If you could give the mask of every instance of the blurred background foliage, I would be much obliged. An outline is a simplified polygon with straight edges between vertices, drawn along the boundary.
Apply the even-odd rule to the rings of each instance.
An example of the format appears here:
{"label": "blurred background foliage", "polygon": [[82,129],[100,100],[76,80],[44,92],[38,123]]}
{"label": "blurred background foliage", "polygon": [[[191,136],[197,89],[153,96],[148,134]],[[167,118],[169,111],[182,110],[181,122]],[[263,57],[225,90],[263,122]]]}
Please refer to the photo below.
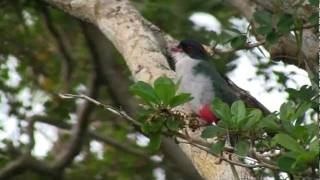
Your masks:
{"label": "blurred background foliage", "polygon": [[[95,46],[89,40],[92,35],[85,30],[94,28],[70,16],[65,13],[50,7],[36,0],[1,0],[0,5],[0,111],[0,134],[1,139],[0,148],[0,168],[17,157],[26,148],[26,122],[35,116],[40,116],[44,119],[58,123],[74,123],[77,119],[77,109],[81,101],[66,101],[59,98],[58,93],[64,92],[73,93],[80,93],[87,92],[91,77],[97,70],[95,63],[98,52],[93,52],[91,48]],[[161,175],[165,174],[167,179],[185,179],[182,170],[160,151],[155,157],[159,161],[151,161],[144,157],[153,156],[143,143],[139,143],[140,136],[132,126],[118,117],[96,107],[91,108],[89,119],[92,123],[90,127],[102,137],[109,137],[124,145],[128,148],[133,148],[142,153],[138,156],[119,149],[109,144],[98,143],[87,137],[84,147],[73,163],[66,171],[65,179],[116,179],[120,180],[131,179],[161,179]],[[224,29],[232,30],[235,26],[229,22],[231,17],[241,17],[241,15],[221,0],[178,0],[174,1],[166,0],[135,0],[131,2],[137,7],[144,17],[177,39],[193,38],[207,45],[217,37],[217,33],[201,28],[195,28],[189,17],[196,12],[204,12],[215,16],[221,23]],[[102,69],[97,73],[99,85],[99,92],[96,98],[102,102],[129,110],[129,114],[134,114],[136,108],[125,99],[128,95],[120,98],[113,89],[127,87],[131,82],[130,74],[121,55],[107,42],[102,42],[109,44],[105,51],[108,55],[109,60],[101,67],[111,67],[114,71]],[[33,154],[45,160],[50,160],[65,148],[64,144],[68,143],[69,133],[41,123],[36,126],[36,145]],[[237,58],[235,52],[217,57],[219,69],[223,72],[232,71],[237,65],[229,63]],[[269,61],[256,64],[258,74],[267,80],[271,73],[265,70],[277,62]],[[278,78],[278,85],[270,88],[284,89],[286,82],[290,77],[280,71],[273,72]],[[28,172],[13,179],[46,179],[46,176]],[[114,87],[113,77],[122,87]],[[49,142],[53,147],[45,147],[44,141]],[[225,39],[231,39],[230,35],[225,34]],[[112,77],[106,78],[105,72]],[[12,131],[7,130],[9,125]],[[262,58],[256,55],[256,59]],[[39,149],[43,154],[39,155]]]}

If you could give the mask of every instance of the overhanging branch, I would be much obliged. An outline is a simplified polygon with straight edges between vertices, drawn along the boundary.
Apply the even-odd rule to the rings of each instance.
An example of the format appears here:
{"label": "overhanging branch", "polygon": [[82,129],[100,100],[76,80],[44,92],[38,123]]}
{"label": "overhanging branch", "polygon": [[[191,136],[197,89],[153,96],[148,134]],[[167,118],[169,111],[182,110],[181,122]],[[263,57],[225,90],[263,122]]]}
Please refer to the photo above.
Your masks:
{"label": "overhanging branch", "polygon": [[[278,42],[270,47],[266,47],[269,51],[272,59],[277,59],[281,58],[285,63],[292,64],[303,69],[304,69],[310,73],[317,74],[318,66],[318,39],[313,30],[315,26],[306,25],[303,28],[301,51],[301,57],[297,58],[297,55],[300,50],[294,36],[290,34],[279,38]],[[272,1],[258,0],[226,0],[226,3],[230,4],[236,9],[250,21],[252,21],[253,15],[257,9],[264,10],[271,12],[271,13],[276,12],[276,8],[281,8],[276,5],[274,5]],[[260,41],[262,37],[256,37]],[[302,61],[298,59],[303,59]]]}

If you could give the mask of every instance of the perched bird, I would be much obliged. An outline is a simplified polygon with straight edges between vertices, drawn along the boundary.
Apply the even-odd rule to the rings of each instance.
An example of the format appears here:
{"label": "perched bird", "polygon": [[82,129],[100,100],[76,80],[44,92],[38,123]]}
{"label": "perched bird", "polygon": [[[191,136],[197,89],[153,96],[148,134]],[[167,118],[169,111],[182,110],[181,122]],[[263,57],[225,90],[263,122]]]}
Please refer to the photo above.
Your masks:
{"label": "perched bird", "polygon": [[190,103],[193,112],[199,116],[199,118],[208,123],[215,123],[219,120],[210,108],[210,105],[213,99],[217,97],[230,105],[235,101],[242,98],[249,106],[261,108],[263,112],[267,113],[269,111],[245,91],[241,89],[225,77],[220,74],[214,65],[214,64],[209,61],[210,59],[209,55],[201,44],[192,40],[182,40],[179,44],[171,49],[171,53],[175,63],[175,70],[180,82],[179,92],[190,93],[193,98]]}

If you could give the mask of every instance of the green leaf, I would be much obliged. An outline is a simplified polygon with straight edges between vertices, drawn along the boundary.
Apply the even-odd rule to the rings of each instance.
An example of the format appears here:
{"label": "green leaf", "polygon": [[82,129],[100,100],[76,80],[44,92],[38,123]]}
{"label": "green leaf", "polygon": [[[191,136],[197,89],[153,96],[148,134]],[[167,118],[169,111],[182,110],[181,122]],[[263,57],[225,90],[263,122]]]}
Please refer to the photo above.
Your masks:
{"label": "green leaf", "polygon": [[293,24],[294,24],[294,20],[292,16],[293,15],[286,14],[284,14],[280,16],[279,21],[277,24],[277,29],[280,33],[284,33],[285,34],[289,33],[292,28]]}
{"label": "green leaf", "polygon": [[319,4],[319,0],[308,0],[311,5],[318,6]]}
{"label": "green leaf", "polygon": [[171,97],[169,104],[171,108],[181,105],[193,99],[194,98],[190,96],[192,95],[188,93],[182,93],[178,95],[173,97],[172,99]]}
{"label": "green leaf", "polygon": [[245,105],[242,100],[238,100],[234,102],[233,103],[231,106],[231,114],[236,117],[236,122],[234,123],[238,123],[242,121],[246,116],[246,109]]}
{"label": "green leaf", "polygon": [[176,119],[172,118],[169,119],[165,121],[165,122],[167,126],[170,130],[175,131],[179,129],[181,126],[182,128],[182,122]]}
{"label": "green leaf", "polygon": [[175,96],[176,92],[176,87],[174,83],[170,78],[166,77],[160,77],[156,79],[154,83],[154,89],[157,95],[164,104],[165,105],[169,105],[169,102],[171,98]]}
{"label": "green leaf", "polygon": [[294,113],[295,106],[294,102],[290,101],[289,102],[282,104],[280,108],[280,118],[281,120],[285,120],[287,121],[291,120]]}
{"label": "green leaf", "polygon": [[225,145],[225,141],[218,141],[217,143],[213,144],[210,150],[211,153],[214,154],[219,155],[223,150]]}
{"label": "green leaf", "polygon": [[210,126],[209,126],[205,128],[202,132],[201,137],[204,138],[211,138],[221,134],[225,133],[225,130],[224,129],[217,126],[212,126],[214,125]]}
{"label": "green leaf", "polygon": [[263,118],[259,124],[259,127],[263,128],[267,128],[265,129],[275,132],[279,130],[279,126],[276,122],[277,117],[273,114],[271,114]]}
{"label": "green leaf", "polygon": [[315,13],[311,15],[308,19],[310,24],[312,24],[316,25],[318,23],[318,19],[319,17],[318,13]]}
{"label": "green leaf", "polygon": [[237,49],[243,47],[244,47],[244,46],[246,42],[246,37],[244,36],[240,36],[233,38],[230,42],[232,47],[235,49]]}
{"label": "green leaf", "polygon": [[266,37],[266,41],[271,44],[275,44],[278,40],[279,36],[274,32],[269,32],[271,33],[268,33]]}
{"label": "green leaf", "polygon": [[145,120],[155,111],[152,109],[148,109],[143,108],[139,109],[137,116],[138,116],[137,120],[140,122],[143,122],[144,124]]}
{"label": "green leaf", "polygon": [[148,103],[151,104],[151,103],[158,104],[160,103],[159,99],[152,87],[148,84],[144,82],[140,81],[130,86],[129,91],[133,93],[134,95],[138,96],[143,100]]}
{"label": "green leaf", "polygon": [[221,42],[221,44],[225,44],[230,42],[233,37],[234,36],[230,35],[232,34],[226,31],[222,31],[222,32],[219,36],[219,42]]}
{"label": "green leaf", "polygon": [[305,125],[306,126],[308,130],[309,140],[311,140],[315,137],[318,137],[319,133],[319,128],[318,123],[314,123]]}
{"label": "green leaf", "polygon": [[272,26],[261,26],[257,28],[256,31],[259,35],[260,34],[264,35],[268,34],[272,32]]}
{"label": "green leaf", "polygon": [[319,139],[317,138],[311,142],[310,145],[310,151],[317,152],[315,153],[319,154]]}
{"label": "green leaf", "polygon": [[240,156],[246,156],[250,148],[250,145],[248,141],[244,140],[240,140],[235,146],[235,153],[239,155]]}
{"label": "green leaf", "polygon": [[266,11],[256,11],[253,16],[256,22],[260,24],[261,25],[273,26],[272,25],[272,14]]}
{"label": "green leaf", "polygon": [[257,109],[254,109],[250,111],[248,115],[248,120],[244,126],[243,124],[243,129],[246,130],[254,128],[257,123],[259,123],[262,117],[262,113],[261,110]]}
{"label": "green leaf", "polygon": [[289,121],[282,121],[281,124],[282,127],[285,131],[290,133],[291,132],[294,130],[293,122]]}
{"label": "green leaf", "polygon": [[165,121],[165,119],[161,118],[157,118],[157,119],[151,122],[151,132],[157,132],[161,131],[162,128]]}
{"label": "green leaf", "polygon": [[147,133],[148,133],[152,132],[151,128],[152,129],[151,123],[147,122],[143,124],[141,128],[142,132]]}
{"label": "green leaf", "polygon": [[296,157],[296,161],[293,167],[295,167],[297,169],[302,170],[300,169],[305,169],[308,165],[314,161],[317,161],[317,155],[319,155],[315,152],[306,152],[302,153]]}
{"label": "green leaf", "polygon": [[211,107],[215,115],[220,119],[225,122],[228,126],[232,125],[231,118],[231,114],[229,106],[225,103],[219,99],[217,98],[215,98],[212,103],[212,107]]}
{"label": "green leaf", "polygon": [[305,151],[303,147],[301,146],[300,145],[295,139],[288,135],[283,133],[279,133],[281,134],[277,134],[273,139],[274,141],[282,146],[287,149],[290,150],[297,152],[303,152]]}
{"label": "green leaf", "polygon": [[296,110],[293,114],[292,118],[295,119],[302,117],[309,108],[310,110],[312,103],[310,102],[303,102],[299,104],[297,109]]}
{"label": "green leaf", "polygon": [[286,90],[289,94],[289,98],[295,101],[307,101],[317,95],[317,90],[315,90],[310,86],[304,85],[298,90],[291,88],[287,88]]}
{"label": "green leaf", "polygon": [[292,171],[292,167],[295,161],[295,159],[284,155],[282,156],[280,156],[277,160],[277,164],[280,169],[286,172],[290,172]]}
{"label": "green leaf", "polygon": [[151,133],[160,132],[162,128],[165,121],[163,118],[158,118],[156,119],[151,122],[145,122],[142,127],[142,131],[146,133]]}
{"label": "green leaf", "polygon": [[306,141],[308,137],[308,131],[307,127],[298,125],[295,125],[292,130],[291,132],[290,130],[290,134],[297,139],[299,139],[303,141],[303,142],[307,142]]}
{"label": "green leaf", "polygon": [[157,151],[160,147],[161,143],[161,134],[159,133],[153,133],[155,134],[151,134],[150,137],[150,141],[148,146],[151,151],[153,152]]}
{"label": "green leaf", "polygon": [[2,80],[6,80],[5,81],[9,79],[9,69],[7,68],[2,68],[0,71],[0,76]]}
{"label": "green leaf", "polygon": [[229,28],[227,29],[239,35],[243,34],[242,33],[241,31],[235,28]]}

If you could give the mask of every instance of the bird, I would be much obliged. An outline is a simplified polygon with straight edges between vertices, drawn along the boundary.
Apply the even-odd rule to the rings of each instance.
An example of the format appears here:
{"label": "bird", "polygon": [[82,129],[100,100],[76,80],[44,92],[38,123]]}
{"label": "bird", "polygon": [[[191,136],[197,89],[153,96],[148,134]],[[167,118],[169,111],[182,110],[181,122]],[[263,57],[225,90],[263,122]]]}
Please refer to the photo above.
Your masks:
{"label": "bird", "polygon": [[231,105],[235,100],[243,99],[248,106],[260,108],[266,115],[270,112],[246,91],[237,86],[225,76],[219,73],[219,72],[212,62],[210,62],[211,59],[208,53],[202,45],[196,41],[187,39],[181,41],[176,45],[170,49],[172,57],[175,63],[175,70],[178,80],[180,83],[179,88],[179,92],[190,93],[193,98],[189,103],[192,110],[203,122],[208,124],[217,123],[219,119],[210,107],[211,102],[216,98],[218,98],[229,105]]}

